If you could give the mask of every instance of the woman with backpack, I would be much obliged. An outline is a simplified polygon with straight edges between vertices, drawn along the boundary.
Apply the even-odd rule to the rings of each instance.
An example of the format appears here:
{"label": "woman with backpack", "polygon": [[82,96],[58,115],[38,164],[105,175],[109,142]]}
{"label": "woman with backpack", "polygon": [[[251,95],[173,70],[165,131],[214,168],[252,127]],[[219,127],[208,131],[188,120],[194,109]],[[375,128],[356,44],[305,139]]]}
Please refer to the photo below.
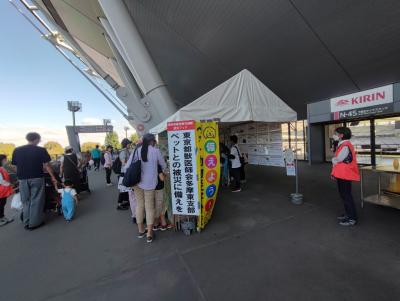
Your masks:
{"label": "woman with backpack", "polygon": [[[138,147],[134,154],[133,162],[140,160],[141,162],[141,173],[140,182],[133,187],[136,201],[136,219],[138,227],[138,239],[147,236],[147,242],[150,243],[154,240],[153,230],[153,226],[155,218],[155,191],[158,181],[158,165],[160,165],[163,171],[166,170],[166,163],[159,149],[155,147],[156,143],[155,135],[149,134],[144,134],[142,145]],[[144,217],[146,217],[147,231],[145,230],[144,221]]]}

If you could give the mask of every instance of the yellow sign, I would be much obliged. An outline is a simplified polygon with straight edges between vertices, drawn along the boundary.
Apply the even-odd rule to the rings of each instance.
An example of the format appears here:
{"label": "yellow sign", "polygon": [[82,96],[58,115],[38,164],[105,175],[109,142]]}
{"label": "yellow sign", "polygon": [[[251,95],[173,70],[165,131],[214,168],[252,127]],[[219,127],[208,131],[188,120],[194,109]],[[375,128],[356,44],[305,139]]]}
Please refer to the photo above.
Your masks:
{"label": "yellow sign", "polygon": [[217,196],[220,177],[220,166],[219,143],[219,137],[218,126],[216,122],[196,122],[196,145],[198,153],[197,154],[197,172],[199,179],[199,190],[201,206],[200,214],[197,227],[202,230],[210,219],[214,208]]}

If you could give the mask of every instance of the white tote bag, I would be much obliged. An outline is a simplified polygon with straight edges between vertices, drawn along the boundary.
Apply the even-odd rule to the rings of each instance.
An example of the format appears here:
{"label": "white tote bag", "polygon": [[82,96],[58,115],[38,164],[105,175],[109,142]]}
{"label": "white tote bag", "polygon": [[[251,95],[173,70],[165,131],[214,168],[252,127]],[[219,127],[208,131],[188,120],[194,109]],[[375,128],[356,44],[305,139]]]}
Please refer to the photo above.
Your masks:
{"label": "white tote bag", "polygon": [[19,210],[19,211],[23,209],[23,205],[21,201],[21,198],[20,193],[15,193],[13,196],[11,203],[11,208],[14,209]]}

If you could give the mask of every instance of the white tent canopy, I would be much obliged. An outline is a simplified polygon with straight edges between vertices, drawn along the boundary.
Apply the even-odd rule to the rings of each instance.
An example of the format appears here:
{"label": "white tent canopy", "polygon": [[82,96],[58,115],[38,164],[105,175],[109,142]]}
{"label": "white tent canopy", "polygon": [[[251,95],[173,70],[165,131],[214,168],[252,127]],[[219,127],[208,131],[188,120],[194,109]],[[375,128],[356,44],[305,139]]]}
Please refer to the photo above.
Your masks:
{"label": "white tent canopy", "polygon": [[217,119],[221,122],[243,122],[247,121],[270,122],[288,122],[297,120],[297,113],[260,81],[250,72],[245,69],[215,88],[184,107],[149,131],[155,135],[166,130],[168,122],[187,120],[204,120]]}

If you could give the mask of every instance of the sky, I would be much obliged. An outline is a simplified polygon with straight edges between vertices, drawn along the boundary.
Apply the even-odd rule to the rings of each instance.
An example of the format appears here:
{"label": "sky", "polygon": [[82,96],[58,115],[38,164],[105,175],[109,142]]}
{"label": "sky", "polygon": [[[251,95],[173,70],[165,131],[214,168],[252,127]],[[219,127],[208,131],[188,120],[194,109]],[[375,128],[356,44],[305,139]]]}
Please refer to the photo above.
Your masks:
{"label": "sky", "polygon": [[[65,126],[73,123],[71,113],[67,109],[67,100],[81,101],[82,105],[82,112],[76,113],[76,124],[102,124],[102,119],[110,119],[121,140],[125,134],[123,128],[130,125],[115,108],[66,60],[47,42],[40,35],[15,9],[7,0],[0,0],[0,34],[1,38],[0,51],[0,142],[9,143],[20,145],[25,143],[25,134],[30,131],[37,131],[42,135],[42,144],[50,140],[59,142],[65,147],[68,143]],[[85,134],[80,136],[81,143],[90,141],[104,143],[104,134]],[[131,126],[128,134],[135,132]]]}

